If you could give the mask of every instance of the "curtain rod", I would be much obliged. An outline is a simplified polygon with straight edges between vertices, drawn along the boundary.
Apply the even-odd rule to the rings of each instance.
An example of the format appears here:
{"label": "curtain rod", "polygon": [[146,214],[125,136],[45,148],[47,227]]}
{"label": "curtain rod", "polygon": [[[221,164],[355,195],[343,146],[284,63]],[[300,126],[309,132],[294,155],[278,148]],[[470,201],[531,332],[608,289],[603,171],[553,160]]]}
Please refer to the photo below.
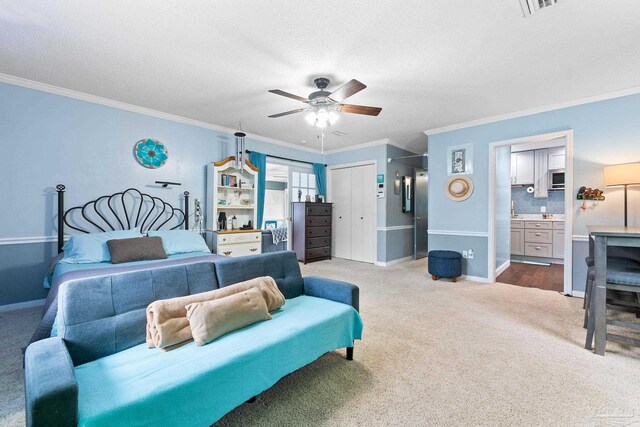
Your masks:
{"label": "curtain rod", "polygon": [[[313,165],[315,163],[307,161],[302,161],[294,159],[278,156],[267,154],[265,155],[268,157],[269,157],[283,160],[296,162],[301,163],[309,164]],[[250,150],[246,150],[244,151],[248,154],[252,153],[252,151]],[[324,164],[325,167],[327,167],[327,164]]]}

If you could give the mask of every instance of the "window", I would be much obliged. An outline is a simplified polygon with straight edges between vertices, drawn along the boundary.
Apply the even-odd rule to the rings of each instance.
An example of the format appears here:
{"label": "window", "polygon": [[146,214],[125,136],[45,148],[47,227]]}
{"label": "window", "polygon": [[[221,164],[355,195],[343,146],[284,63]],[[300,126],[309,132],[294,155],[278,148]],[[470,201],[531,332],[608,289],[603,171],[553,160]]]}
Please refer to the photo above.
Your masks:
{"label": "window", "polygon": [[308,195],[311,201],[315,200],[316,190],[316,179],[315,174],[311,173],[299,172],[292,172],[292,197],[294,201],[305,201]]}

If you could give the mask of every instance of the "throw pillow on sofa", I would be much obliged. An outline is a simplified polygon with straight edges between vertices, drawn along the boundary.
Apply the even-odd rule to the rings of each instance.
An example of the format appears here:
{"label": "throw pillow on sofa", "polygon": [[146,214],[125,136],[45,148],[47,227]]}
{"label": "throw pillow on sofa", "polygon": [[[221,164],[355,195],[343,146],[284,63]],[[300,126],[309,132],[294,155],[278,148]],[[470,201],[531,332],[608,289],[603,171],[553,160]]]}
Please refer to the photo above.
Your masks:
{"label": "throw pillow on sofa", "polygon": [[186,306],[187,314],[194,340],[199,347],[223,335],[264,320],[268,320],[272,318],[267,309],[267,305],[260,291],[254,287],[245,291],[222,298],[203,302],[193,303]]}

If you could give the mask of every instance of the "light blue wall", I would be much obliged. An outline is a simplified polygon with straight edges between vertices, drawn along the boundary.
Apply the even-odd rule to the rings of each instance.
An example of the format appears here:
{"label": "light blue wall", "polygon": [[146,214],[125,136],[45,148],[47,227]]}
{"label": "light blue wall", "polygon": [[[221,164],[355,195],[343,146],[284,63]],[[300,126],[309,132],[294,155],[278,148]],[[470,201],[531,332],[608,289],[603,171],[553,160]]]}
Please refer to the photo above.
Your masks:
{"label": "light blue wall", "polygon": [[[574,130],[574,187],[567,190],[575,193],[580,186],[604,188],[603,169],[605,165],[640,161],[640,95],[631,95],[492,123],[429,136],[428,141],[430,160],[430,170],[431,188],[429,202],[430,216],[430,228],[462,232],[467,231],[488,232],[488,148],[490,142],[512,139],[564,130]],[[473,144],[474,173],[471,177],[474,181],[475,189],[473,195],[466,201],[457,203],[449,200],[443,190],[446,179],[446,157],[447,147],[459,144]],[[586,224],[622,225],[622,190],[610,188],[605,191],[607,201],[583,213],[576,202],[566,209],[566,214],[574,216],[573,235],[587,235]],[[487,266],[482,264],[487,252],[487,239],[483,238],[475,252],[484,255],[472,260],[474,271],[482,272],[482,277],[487,277]],[[583,274],[584,263],[574,257],[574,290],[583,290],[584,284],[579,275]],[[447,249],[448,244],[430,237],[430,249]]]}
{"label": "light blue wall", "polygon": [[496,238],[496,263],[495,268],[502,267],[510,258],[510,223],[511,219],[510,215],[511,205],[511,187],[510,183],[511,175],[511,151],[509,146],[499,147],[496,151],[496,206],[495,210],[496,220],[495,226]]}
{"label": "light blue wall", "polygon": [[[135,187],[181,206],[180,195],[187,189],[193,197],[205,200],[205,164],[233,155],[234,138],[231,134],[170,121],[97,104],[12,85],[0,83],[0,180],[2,187],[2,208],[0,212],[0,237],[3,251],[0,260],[0,305],[42,298],[41,280],[48,266],[51,250],[51,243],[16,245],[5,239],[54,236],[57,207],[54,188],[59,183],[66,184],[66,208],[78,205],[101,195]],[[156,138],[168,146],[169,160],[162,168],[152,170],[139,166],[133,155],[134,143],[143,138]],[[247,138],[247,149],[309,161],[323,162],[323,155]],[[163,189],[153,183],[157,180],[181,182],[181,186]]]}

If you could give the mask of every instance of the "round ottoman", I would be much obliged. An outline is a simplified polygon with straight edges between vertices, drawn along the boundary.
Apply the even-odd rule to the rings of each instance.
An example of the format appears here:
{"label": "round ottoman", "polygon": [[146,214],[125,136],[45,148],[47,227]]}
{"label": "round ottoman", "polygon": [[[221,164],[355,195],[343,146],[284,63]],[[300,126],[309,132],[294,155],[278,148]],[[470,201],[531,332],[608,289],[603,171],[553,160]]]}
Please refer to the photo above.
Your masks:
{"label": "round ottoman", "polygon": [[448,278],[452,278],[452,282],[456,282],[457,277],[461,276],[461,261],[462,257],[460,253],[454,251],[442,250],[433,250],[428,253],[428,271],[432,276],[432,280],[437,280],[441,277]]}

